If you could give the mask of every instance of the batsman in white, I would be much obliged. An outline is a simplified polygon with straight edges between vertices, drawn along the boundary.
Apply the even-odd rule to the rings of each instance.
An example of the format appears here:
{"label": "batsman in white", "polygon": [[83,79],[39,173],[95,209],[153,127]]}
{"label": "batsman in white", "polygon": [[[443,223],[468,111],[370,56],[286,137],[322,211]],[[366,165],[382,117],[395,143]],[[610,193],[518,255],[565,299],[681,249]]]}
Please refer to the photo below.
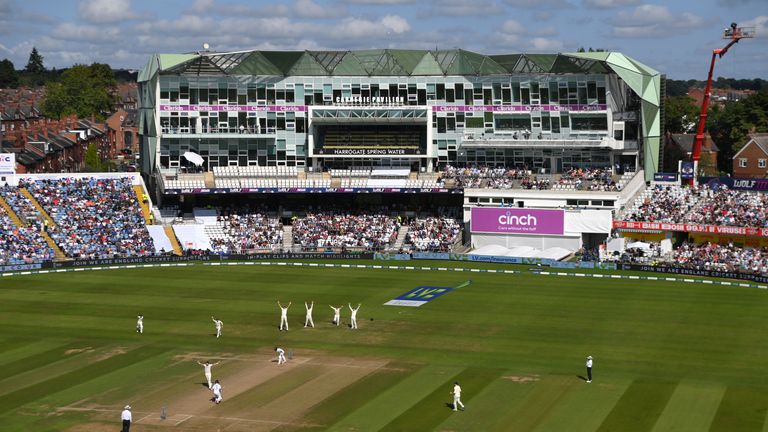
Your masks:
{"label": "batsman in white", "polygon": [[287,361],[285,357],[285,352],[282,348],[278,347],[275,347],[275,352],[277,353],[278,359],[278,365],[288,362]]}
{"label": "batsman in white", "polygon": [[137,333],[143,334],[143,329],[144,327],[143,322],[144,316],[141,314],[140,313],[137,317],[136,330]]}
{"label": "batsman in white", "polygon": [[221,332],[223,327],[223,323],[221,320],[217,320],[214,316],[211,317],[215,325],[216,331],[216,336],[218,339],[221,335]]}
{"label": "batsman in white", "polygon": [[277,303],[281,310],[281,315],[280,328],[281,332],[283,330],[288,331],[288,324],[287,315],[288,309],[291,305],[291,301],[285,306],[282,305],[278,299]]}
{"label": "batsman in white", "polygon": [[358,304],[357,308],[352,308],[351,304],[348,304],[349,308],[351,312],[351,329],[358,329],[357,325],[356,316],[358,311],[362,304]]}
{"label": "batsman in white", "polygon": [[312,314],[314,302],[312,300],[310,304],[305,303],[306,313],[305,323],[304,327],[310,327],[314,328],[314,322],[313,324]]}
{"label": "batsman in white", "polygon": [[334,310],[334,314],[332,322],[337,326],[341,325],[340,324],[340,312],[343,306],[335,307],[331,305],[328,305]]}
{"label": "batsman in white", "polygon": [[460,406],[462,411],[464,411],[464,405],[461,401],[460,399],[461,395],[461,388],[458,382],[455,382],[454,385],[453,390],[449,393],[452,393],[454,398],[453,407],[454,405],[453,411],[457,411],[459,406]]}
{"label": "batsman in white", "polygon": [[222,401],[222,397],[221,390],[222,392],[222,387],[219,381],[220,380],[216,380],[211,388],[213,392],[213,396],[212,401],[218,404]]}
{"label": "batsman in white", "polygon": [[212,388],[211,377],[212,379],[212,374],[211,372],[212,366],[219,364],[219,362],[214,363],[210,363],[210,361],[206,360],[205,363],[200,363],[202,362],[197,361],[198,364],[203,366],[204,368],[204,372],[207,382],[208,388],[210,389]]}

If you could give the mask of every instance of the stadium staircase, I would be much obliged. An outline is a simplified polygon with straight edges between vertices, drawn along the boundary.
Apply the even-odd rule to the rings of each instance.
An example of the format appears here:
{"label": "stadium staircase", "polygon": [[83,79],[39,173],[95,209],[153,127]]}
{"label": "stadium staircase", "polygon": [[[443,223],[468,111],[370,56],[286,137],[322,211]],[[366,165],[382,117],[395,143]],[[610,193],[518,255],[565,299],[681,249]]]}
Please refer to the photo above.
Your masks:
{"label": "stadium staircase", "polygon": [[283,225],[283,250],[287,251],[291,251],[293,244],[292,225]]}
{"label": "stadium staircase", "polygon": [[204,182],[204,184],[206,188],[215,188],[216,186],[215,184],[214,173],[210,171],[208,171],[203,174]]}
{"label": "stadium staircase", "polygon": [[143,187],[139,185],[135,185],[133,188],[138,202],[139,202],[145,222],[149,226],[149,218],[150,212],[149,203],[143,203],[143,197],[145,193]]}
{"label": "stadium staircase", "polygon": [[171,243],[175,255],[181,256],[183,253],[182,249],[171,225],[164,225],[164,230]]}
{"label": "stadium staircase", "polygon": [[395,250],[399,250],[403,245],[410,227],[408,225],[404,225],[399,228],[399,229],[397,238],[393,247]]}
{"label": "stadium staircase", "polygon": [[[19,191],[28,198],[43,219],[48,221],[49,229],[57,226],[54,221],[42,207],[39,203],[26,188],[19,188]],[[68,259],[64,253],[50,236],[44,231],[39,232],[48,245],[53,249],[56,261],[62,261]]]}
{"label": "stadium staircase", "polygon": [[23,223],[3,197],[0,197],[0,206],[1,206],[5,209],[8,216],[17,227],[23,227]]}

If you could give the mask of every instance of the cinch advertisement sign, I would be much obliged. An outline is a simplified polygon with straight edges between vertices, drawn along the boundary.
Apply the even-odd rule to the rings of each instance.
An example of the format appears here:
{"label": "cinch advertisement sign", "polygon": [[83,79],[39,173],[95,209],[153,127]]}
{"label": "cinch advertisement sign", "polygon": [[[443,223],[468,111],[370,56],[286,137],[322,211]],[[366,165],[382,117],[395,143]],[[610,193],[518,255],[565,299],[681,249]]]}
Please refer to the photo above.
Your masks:
{"label": "cinch advertisement sign", "polygon": [[499,233],[508,234],[545,234],[564,235],[564,210],[527,209],[523,208],[494,208],[476,207],[471,209],[471,232]]}
{"label": "cinch advertisement sign", "polygon": [[0,153],[0,174],[15,174],[15,153]]}

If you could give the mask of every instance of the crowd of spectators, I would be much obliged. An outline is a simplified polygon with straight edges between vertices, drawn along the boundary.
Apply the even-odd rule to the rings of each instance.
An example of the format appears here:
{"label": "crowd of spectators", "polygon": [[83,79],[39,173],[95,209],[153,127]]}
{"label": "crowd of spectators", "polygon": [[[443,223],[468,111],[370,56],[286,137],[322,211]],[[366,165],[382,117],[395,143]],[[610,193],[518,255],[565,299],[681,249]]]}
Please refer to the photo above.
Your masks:
{"label": "crowd of spectators", "polygon": [[608,167],[606,168],[571,168],[561,175],[558,184],[563,185],[572,185],[579,190],[602,191],[620,191],[619,185],[613,180],[612,173],[612,168]]}
{"label": "crowd of spectators", "polygon": [[133,256],[154,255],[154,246],[148,231],[130,178],[108,179],[86,178],[64,178],[53,180],[21,181],[20,186],[27,188],[53,220],[56,226],[49,228],[49,234],[66,255],[73,258],[87,258],[91,259]]}
{"label": "crowd of spectators", "polygon": [[759,227],[768,227],[768,194],[746,191],[730,190],[724,185],[715,190],[705,189],[700,192],[701,198],[697,207],[685,216],[685,222],[708,225]]}
{"label": "crowd of spectators", "polygon": [[211,247],[214,252],[235,253],[244,253],[251,250],[270,249],[282,246],[283,238],[283,226],[277,217],[269,217],[265,209],[250,209],[238,210],[226,208],[217,216],[217,223],[223,230],[225,237],[221,238],[211,238]]}
{"label": "crowd of spectators", "polygon": [[310,212],[306,216],[293,219],[293,242],[306,250],[311,250],[327,248],[362,248],[368,250],[380,250],[390,245],[396,240],[400,224],[397,219],[387,215],[382,211],[375,212],[358,212],[332,211]]}
{"label": "crowd of spectators", "polygon": [[693,268],[691,269],[762,274],[768,274],[768,248],[747,248],[736,246],[730,243],[726,245],[712,243],[694,244],[685,242],[674,250],[674,265],[678,267]]}
{"label": "crowd of spectators", "polygon": [[11,265],[35,263],[52,260],[54,257],[54,252],[49,246],[41,235],[39,225],[33,224],[26,227],[19,227],[13,222],[4,208],[0,206],[0,265]]}
{"label": "crowd of spectators", "polygon": [[461,225],[456,219],[445,217],[427,217],[427,218],[414,220],[410,223],[408,233],[406,237],[406,243],[412,246],[416,251],[448,252],[459,239],[461,231]]}
{"label": "crowd of spectators", "polygon": [[698,189],[692,188],[684,188],[676,186],[662,186],[658,185],[642,197],[642,202],[638,204],[624,216],[624,220],[630,221],[679,223],[683,221],[685,215],[692,210],[695,205],[698,201]]}
{"label": "crowd of spectators", "polygon": [[483,188],[506,189],[514,188],[519,181],[528,180],[530,185],[531,171],[527,169],[513,169],[501,167],[478,166],[456,167],[447,164],[438,182],[442,188],[449,184],[453,184],[455,188]]}

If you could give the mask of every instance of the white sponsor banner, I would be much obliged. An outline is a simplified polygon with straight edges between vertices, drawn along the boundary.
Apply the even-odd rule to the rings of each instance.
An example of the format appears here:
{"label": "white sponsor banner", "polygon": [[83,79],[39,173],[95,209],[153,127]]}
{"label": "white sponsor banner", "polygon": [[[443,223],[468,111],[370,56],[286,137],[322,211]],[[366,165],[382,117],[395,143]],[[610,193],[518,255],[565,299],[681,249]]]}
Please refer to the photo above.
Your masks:
{"label": "white sponsor banner", "polygon": [[15,153],[0,153],[0,174],[15,174]]}
{"label": "white sponsor banner", "polygon": [[427,303],[427,301],[406,300],[402,300],[394,299],[383,304],[385,305],[398,306],[415,307],[419,307],[422,305]]}

